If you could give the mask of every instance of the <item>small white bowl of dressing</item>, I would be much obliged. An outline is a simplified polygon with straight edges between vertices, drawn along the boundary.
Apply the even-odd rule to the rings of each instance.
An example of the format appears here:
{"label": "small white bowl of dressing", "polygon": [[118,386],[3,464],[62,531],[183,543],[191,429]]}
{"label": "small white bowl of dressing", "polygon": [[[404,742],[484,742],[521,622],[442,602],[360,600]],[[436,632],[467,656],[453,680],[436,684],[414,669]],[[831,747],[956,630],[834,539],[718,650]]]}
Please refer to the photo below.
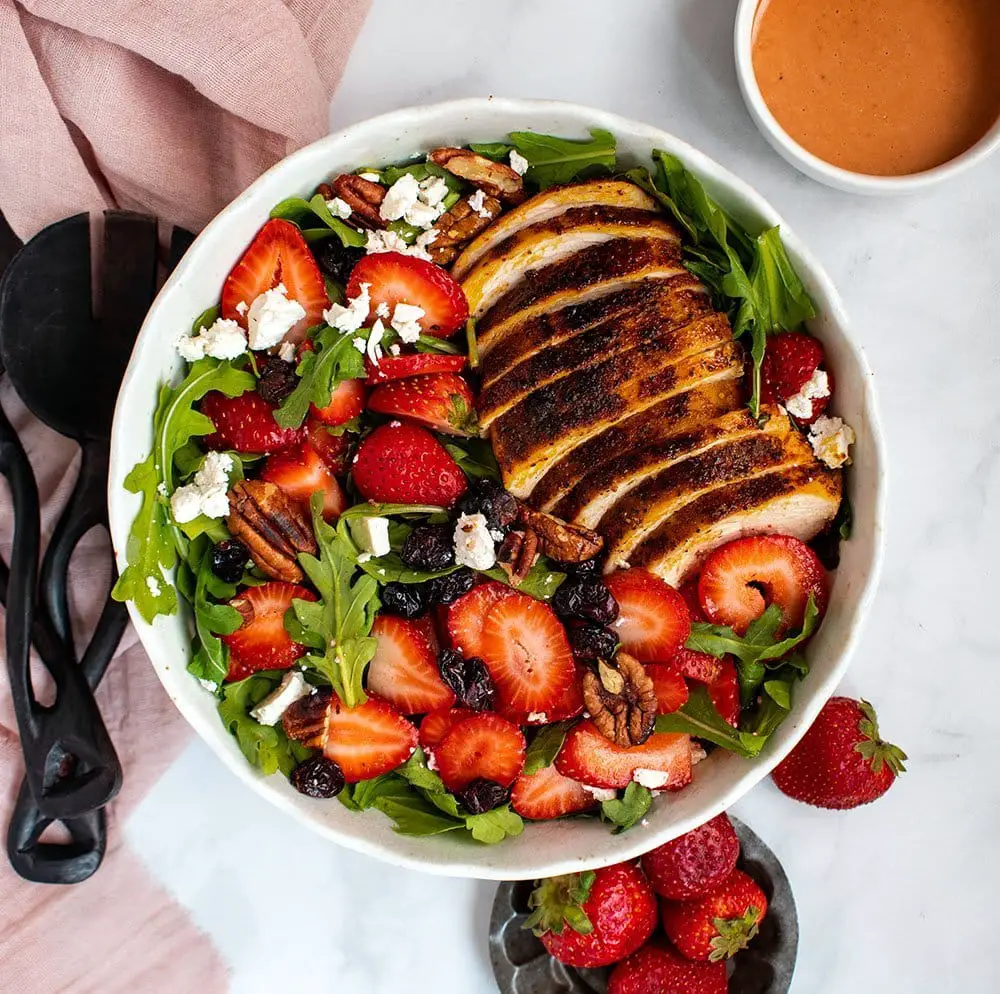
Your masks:
{"label": "small white bowl of dressing", "polygon": [[832,187],[859,194],[898,194],[914,192],[964,172],[1000,147],[1000,1],[991,0],[740,0],[735,23],[735,60],[740,87],[752,118],[774,149],[801,172]]}

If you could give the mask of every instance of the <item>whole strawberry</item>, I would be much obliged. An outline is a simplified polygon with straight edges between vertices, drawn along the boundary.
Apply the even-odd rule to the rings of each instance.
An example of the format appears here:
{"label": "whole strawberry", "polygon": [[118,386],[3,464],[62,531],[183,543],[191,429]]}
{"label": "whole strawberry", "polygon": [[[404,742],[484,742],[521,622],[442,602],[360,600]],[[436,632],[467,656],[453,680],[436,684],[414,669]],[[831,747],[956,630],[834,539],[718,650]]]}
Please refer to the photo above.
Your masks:
{"label": "whole strawberry", "polygon": [[801,741],[773,773],[773,779],[780,790],[789,796],[815,806],[834,809],[847,809],[871,802],[882,796],[905,769],[906,754],[899,748],[881,740],[875,711],[867,701],[835,696],[829,700]]}
{"label": "whole strawberry", "polygon": [[661,919],[665,932],[683,956],[693,960],[716,962],[730,957],[746,947],[757,934],[759,924],[767,911],[767,898],[758,885],[746,874],[735,869],[726,880],[701,898],[683,902],[661,901]]}
{"label": "whole strawberry", "polygon": [[761,370],[761,400],[766,403],[784,405],[796,420],[804,424],[812,423],[826,410],[830,402],[834,387],[832,374],[820,368],[824,363],[823,347],[816,339],[802,332],[785,332],[768,337],[766,351]]}
{"label": "whole strawberry", "polygon": [[720,815],[695,829],[645,854],[642,858],[642,866],[654,889],[660,896],[674,900],[685,900],[704,895],[725,880],[735,869],[740,849],[738,838],[726,814]]}
{"label": "whole strawberry", "polygon": [[728,987],[726,966],[722,961],[706,963],[694,962],[682,957],[662,939],[654,939],[615,967],[608,980],[607,994],[726,994]]}
{"label": "whole strawberry", "polygon": [[578,967],[600,967],[619,961],[635,951],[649,938],[656,925],[656,900],[650,885],[636,863],[623,863],[595,871],[559,876],[540,881],[531,895],[529,906],[534,909],[524,927],[533,928],[550,954],[567,965]]}

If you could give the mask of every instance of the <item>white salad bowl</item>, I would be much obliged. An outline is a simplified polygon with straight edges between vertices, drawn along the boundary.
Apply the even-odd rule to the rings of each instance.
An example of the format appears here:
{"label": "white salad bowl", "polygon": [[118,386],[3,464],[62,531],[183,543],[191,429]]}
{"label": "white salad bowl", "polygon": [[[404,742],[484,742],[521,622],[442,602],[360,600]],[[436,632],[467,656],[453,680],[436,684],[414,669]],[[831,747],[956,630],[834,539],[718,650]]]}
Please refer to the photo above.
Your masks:
{"label": "white salad bowl", "polygon": [[663,148],[678,156],[724,206],[745,222],[768,227],[780,223],[786,248],[815,301],[819,315],[809,327],[823,342],[837,381],[836,412],[857,430],[857,442],[847,484],[855,519],[853,538],[844,543],[827,616],[809,648],[811,672],[797,689],[792,712],[756,759],[749,760],[718,750],[696,767],[693,783],[679,793],[660,795],[644,822],[619,836],[594,818],[526,824],[523,834],[495,846],[482,845],[452,833],[424,839],[395,834],[388,819],[376,809],[357,814],[333,800],[316,800],[297,793],[281,774],[264,777],[251,767],[218,716],[215,699],[185,670],[190,655],[189,623],[183,612],[146,623],[129,603],[133,623],[160,679],[177,708],[230,770],[268,801],[336,843],[397,864],[435,873],[478,878],[521,879],[603,866],[638,855],[697,826],[732,805],[771,771],[801,737],[844,675],[875,590],[883,548],[884,456],[871,371],[861,348],[852,337],[842,303],[826,273],[771,206],[750,187],[697,150],[661,130],[596,109],[551,101],[469,99],[389,113],[328,136],[277,163],[217,216],[199,235],[156,299],[140,331],[118,400],[112,438],[109,495],[111,533],[119,565],[124,569],[127,536],[140,499],[122,486],[126,475],[149,452],[158,385],[182,372],[174,342],[200,312],[217,301],[224,279],[277,202],[292,195],[309,196],[320,182],[341,171],[404,160],[434,147],[500,139],[515,129],[585,138],[589,127],[604,128],[616,135],[620,156],[630,164],[647,164],[653,148]]}

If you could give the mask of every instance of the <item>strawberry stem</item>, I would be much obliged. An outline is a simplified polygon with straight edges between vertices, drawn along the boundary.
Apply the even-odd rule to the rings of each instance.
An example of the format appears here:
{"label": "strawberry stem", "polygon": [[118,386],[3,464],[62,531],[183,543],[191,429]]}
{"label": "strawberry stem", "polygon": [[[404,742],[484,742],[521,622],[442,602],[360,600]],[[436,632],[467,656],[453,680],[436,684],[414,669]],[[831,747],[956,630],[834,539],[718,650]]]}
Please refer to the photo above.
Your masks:
{"label": "strawberry stem", "polygon": [[593,925],[581,906],[588,900],[596,875],[592,870],[583,873],[563,875],[539,880],[529,899],[529,908],[534,909],[522,928],[531,929],[539,936],[547,932],[561,934],[566,924],[582,935],[592,933]]}
{"label": "strawberry stem", "polygon": [[717,962],[731,957],[746,947],[758,933],[761,914],[759,907],[751,905],[741,917],[733,919],[714,918],[713,924],[718,934],[710,941],[711,951],[709,957],[710,962]]}
{"label": "strawberry stem", "polygon": [[904,763],[908,756],[900,748],[881,739],[875,710],[867,700],[860,700],[859,708],[864,717],[858,722],[858,729],[865,739],[855,745],[855,749],[869,762],[871,770],[876,775],[881,773],[884,765],[888,766],[895,776],[906,771]]}

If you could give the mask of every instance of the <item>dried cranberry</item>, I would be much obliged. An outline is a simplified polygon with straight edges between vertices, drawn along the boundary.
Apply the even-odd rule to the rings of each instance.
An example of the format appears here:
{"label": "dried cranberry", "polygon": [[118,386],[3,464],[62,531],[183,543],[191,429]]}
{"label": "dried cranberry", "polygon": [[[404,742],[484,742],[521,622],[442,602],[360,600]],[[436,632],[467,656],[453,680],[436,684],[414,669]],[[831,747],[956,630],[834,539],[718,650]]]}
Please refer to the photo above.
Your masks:
{"label": "dried cranberry", "polygon": [[323,274],[339,284],[346,285],[349,279],[351,272],[356,264],[366,254],[363,249],[352,248],[343,245],[338,237],[330,237],[313,244],[312,249],[318,265]]}
{"label": "dried cranberry", "polygon": [[510,788],[505,788],[500,784],[484,778],[476,778],[457,794],[458,799],[471,814],[481,814],[494,809],[506,803],[510,796]]}
{"label": "dried cranberry", "polygon": [[573,577],[563,582],[552,597],[551,606],[560,617],[594,622],[599,625],[609,625],[617,619],[619,612],[619,605],[610,591],[600,579],[595,577]]}
{"label": "dried cranberry", "polygon": [[293,769],[289,778],[292,785],[299,792],[314,798],[328,798],[336,796],[345,786],[345,780],[342,770],[336,762],[323,756],[315,756],[302,762]]}
{"label": "dried cranberry", "polygon": [[460,652],[450,649],[444,649],[439,656],[439,664],[442,678],[446,685],[455,693],[459,705],[475,710],[490,710],[496,705],[496,689],[491,676],[483,660],[477,657],[464,658]]}
{"label": "dried cranberry", "polygon": [[505,532],[516,520],[518,512],[517,500],[497,482],[485,478],[475,482],[457,504],[457,509],[460,514],[483,514],[491,531]]}
{"label": "dried cranberry", "polygon": [[412,568],[428,571],[435,571],[445,569],[454,564],[453,530],[449,525],[423,525],[415,527],[407,537],[400,554],[404,563]]}
{"label": "dried cranberry", "polygon": [[472,570],[467,567],[462,567],[452,573],[426,581],[422,586],[428,607],[440,604],[450,604],[460,596],[472,589],[475,583],[475,575]]}
{"label": "dried cranberry", "polygon": [[594,558],[578,562],[565,562],[553,560],[553,569],[571,576],[598,576],[600,569],[598,559]]}
{"label": "dried cranberry", "polygon": [[220,542],[213,547],[210,564],[212,572],[220,579],[226,583],[235,584],[241,580],[246,566],[249,560],[249,550],[242,542],[236,539],[228,539]]}
{"label": "dried cranberry", "polygon": [[426,606],[423,590],[420,585],[391,582],[382,587],[381,600],[383,608],[390,613],[399,615],[405,618],[413,618],[421,614]]}
{"label": "dried cranberry", "polygon": [[258,366],[259,376],[256,389],[261,398],[272,404],[278,404],[294,391],[298,383],[298,378],[296,374],[296,364],[285,360],[273,355],[266,355],[258,360]]}
{"label": "dried cranberry", "polygon": [[598,659],[611,660],[616,654],[619,644],[619,638],[613,630],[603,627],[587,624],[572,628],[568,632],[571,647],[574,654],[579,660],[594,660]]}

